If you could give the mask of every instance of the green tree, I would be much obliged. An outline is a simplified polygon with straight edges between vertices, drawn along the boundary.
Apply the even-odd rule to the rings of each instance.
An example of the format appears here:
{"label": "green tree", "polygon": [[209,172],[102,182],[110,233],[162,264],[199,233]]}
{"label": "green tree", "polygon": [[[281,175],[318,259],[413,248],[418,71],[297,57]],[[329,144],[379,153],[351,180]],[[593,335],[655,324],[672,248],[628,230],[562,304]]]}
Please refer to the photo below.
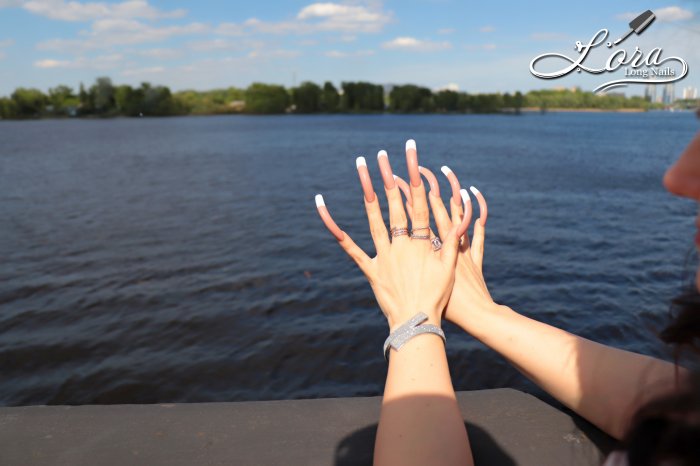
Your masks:
{"label": "green tree", "polygon": [[110,78],[106,77],[97,77],[95,84],[89,89],[93,99],[94,110],[99,113],[108,113],[115,110],[114,91],[114,87]]}
{"label": "green tree", "polygon": [[341,110],[352,112],[372,112],[383,111],[385,106],[384,101],[384,93],[382,85],[376,85],[366,82],[344,82],[341,84],[343,91],[340,104]]}
{"label": "green tree", "polygon": [[396,86],[391,90],[389,98],[389,109],[394,112],[408,113],[409,112],[429,112],[433,110],[434,106],[430,89],[413,85],[404,85],[402,86]]}
{"label": "green tree", "polygon": [[4,97],[0,99],[0,118],[5,119],[17,118],[16,112],[16,108],[15,104],[13,100],[9,98]]}
{"label": "green tree", "polygon": [[335,112],[339,110],[340,102],[340,96],[337,89],[332,83],[327,81],[324,85],[323,90],[321,95],[320,106],[321,111],[328,112]]}
{"label": "green tree", "polygon": [[91,114],[94,110],[94,100],[90,93],[86,90],[84,85],[81,81],[79,91],[80,113],[83,114]]}
{"label": "green tree", "polygon": [[169,88],[164,86],[153,86],[148,83],[142,83],[140,91],[143,93],[143,107],[142,111],[143,115],[154,116],[165,116],[176,115],[184,113],[183,109],[173,97]]}
{"label": "green tree", "polygon": [[71,87],[64,85],[60,85],[53,88],[49,89],[48,98],[49,103],[53,108],[53,113],[59,115],[68,113],[75,110],[79,105],[79,98],[74,93]]}
{"label": "green tree", "polygon": [[304,82],[298,87],[292,89],[292,99],[298,113],[315,113],[321,110],[321,98],[322,90],[318,85],[312,82]]}
{"label": "green tree", "polygon": [[524,98],[523,94],[519,91],[518,91],[514,94],[513,99],[513,107],[515,108],[515,112],[520,115],[524,102]]}
{"label": "green tree", "polygon": [[115,88],[114,92],[115,106],[118,113],[127,116],[139,116],[142,112],[144,96],[142,89],[135,89],[128,85],[122,85]]}
{"label": "green tree", "polygon": [[286,90],[283,86],[258,83],[253,83],[246,89],[245,96],[245,110],[247,113],[264,114],[284,113],[289,105],[289,96]]}
{"label": "green tree", "polygon": [[47,101],[47,97],[38,89],[18,88],[11,94],[11,98],[14,104],[14,112],[16,117],[23,118],[32,118],[41,116],[44,112]]}
{"label": "green tree", "polygon": [[441,90],[434,95],[434,99],[435,105],[436,110],[443,112],[455,112],[459,110],[459,100],[460,94],[457,92],[449,90]]}

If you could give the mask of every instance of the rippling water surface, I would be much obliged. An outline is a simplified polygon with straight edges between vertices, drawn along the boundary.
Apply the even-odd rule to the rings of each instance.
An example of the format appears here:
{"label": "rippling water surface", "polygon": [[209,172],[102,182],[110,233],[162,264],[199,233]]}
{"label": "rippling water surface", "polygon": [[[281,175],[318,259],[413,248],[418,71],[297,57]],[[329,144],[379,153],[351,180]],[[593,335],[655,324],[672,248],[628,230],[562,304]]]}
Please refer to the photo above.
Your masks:
{"label": "rippling water surface", "polygon": [[[322,192],[335,218],[368,252],[372,249],[353,158],[364,153],[373,162],[377,149],[387,148],[396,172],[405,176],[403,142],[410,137],[416,138],[422,163],[439,174],[440,165],[449,164],[464,184],[476,184],[490,201],[484,274],[495,299],[526,314],[596,340],[643,353],[667,356],[652,334],[666,319],[667,303],[683,280],[685,258],[692,245],[695,204],[672,197],[661,188],[661,175],[698,129],[692,114],[649,113],[645,114],[556,114],[519,116],[339,116],[221,117],[71,121],[0,122],[0,405],[225,401],[381,394],[386,368],[380,349],[388,330],[365,279],[323,228],[314,208],[313,194]],[[457,390],[509,386],[529,390],[533,387],[497,355],[455,327],[447,325],[448,355]],[[369,165],[376,187],[382,186],[375,163]],[[444,199],[450,189],[441,178]]]}

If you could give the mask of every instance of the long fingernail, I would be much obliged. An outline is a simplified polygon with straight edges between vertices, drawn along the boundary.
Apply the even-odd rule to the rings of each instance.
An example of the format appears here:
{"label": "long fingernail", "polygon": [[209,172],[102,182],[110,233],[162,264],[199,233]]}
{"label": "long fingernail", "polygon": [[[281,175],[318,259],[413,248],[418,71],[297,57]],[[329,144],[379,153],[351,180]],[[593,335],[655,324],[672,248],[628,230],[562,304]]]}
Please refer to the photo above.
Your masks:
{"label": "long fingernail", "polygon": [[437,179],[431,171],[425,167],[419,166],[419,172],[428,180],[430,188],[429,194],[440,198],[440,192],[439,185]]}
{"label": "long fingernail", "polygon": [[476,197],[479,204],[479,215],[480,213],[479,221],[483,227],[485,226],[488,214],[488,209],[486,201],[484,197],[478,189],[471,185],[470,189]]}
{"label": "long fingernail", "polygon": [[446,177],[447,177],[452,189],[452,200],[457,204],[461,203],[460,188],[460,184],[456,176],[449,167],[445,166],[441,166],[441,170]]}
{"label": "long fingernail", "polygon": [[365,200],[368,202],[373,202],[375,198],[375,194],[373,188],[371,180],[366,163],[366,161],[364,157],[361,156],[356,158],[356,165],[364,194]]}
{"label": "long fingernail", "polygon": [[461,200],[463,202],[464,206],[465,213],[457,233],[457,236],[460,237],[467,231],[471,217],[471,215],[467,215],[467,209],[470,209],[471,201],[468,193],[466,189],[462,189],[459,191]]}
{"label": "long fingernail", "polygon": [[384,150],[380,150],[377,155],[377,158],[384,184],[386,189],[393,189],[395,185],[393,174],[388,158],[388,153]]}
{"label": "long fingernail", "polygon": [[339,228],[332,218],[326,206],[322,195],[318,193],[315,197],[315,202],[320,216],[322,220],[327,228],[339,242],[344,239],[344,235],[343,231]]}
{"label": "long fingernail", "polygon": [[410,179],[411,185],[415,187],[419,187],[421,183],[420,173],[418,167],[418,159],[416,145],[415,141],[412,139],[407,140],[405,145],[407,165]]}
{"label": "long fingernail", "polygon": [[401,178],[395,175],[394,176],[394,180],[401,190],[406,198],[408,204],[412,206],[412,197],[410,189],[407,183]]}

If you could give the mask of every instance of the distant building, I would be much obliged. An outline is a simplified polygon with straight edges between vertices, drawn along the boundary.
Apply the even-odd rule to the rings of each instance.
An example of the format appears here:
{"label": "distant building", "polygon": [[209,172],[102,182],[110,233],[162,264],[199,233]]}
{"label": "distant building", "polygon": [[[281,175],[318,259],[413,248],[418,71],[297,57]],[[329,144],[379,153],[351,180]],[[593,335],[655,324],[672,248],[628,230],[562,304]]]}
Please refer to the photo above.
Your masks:
{"label": "distant building", "polygon": [[656,102],[657,96],[656,88],[657,86],[653,84],[647,84],[645,90],[645,98],[650,102]]}
{"label": "distant building", "polygon": [[683,99],[697,99],[698,97],[698,89],[693,87],[687,87],[683,89]]}
{"label": "distant building", "polygon": [[662,103],[666,105],[670,105],[674,103],[675,99],[675,87],[674,83],[669,83],[663,86],[663,92]]}

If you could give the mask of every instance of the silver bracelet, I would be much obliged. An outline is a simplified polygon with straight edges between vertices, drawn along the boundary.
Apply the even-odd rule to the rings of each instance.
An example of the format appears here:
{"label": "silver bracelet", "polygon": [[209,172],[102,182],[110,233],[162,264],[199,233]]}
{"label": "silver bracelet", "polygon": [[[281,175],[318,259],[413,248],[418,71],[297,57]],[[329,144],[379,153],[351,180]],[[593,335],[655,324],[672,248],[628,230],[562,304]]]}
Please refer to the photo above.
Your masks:
{"label": "silver bracelet", "polygon": [[445,334],[440,328],[432,324],[419,325],[429,318],[426,314],[420,312],[413,317],[394,331],[389,336],[385,341],[383,349],[385,360],[388,360],[389,353],[391,348],[398,350],[407,342],[412,338],[418,335],[426,333],[431,333],[439,335],[446,344]]}

